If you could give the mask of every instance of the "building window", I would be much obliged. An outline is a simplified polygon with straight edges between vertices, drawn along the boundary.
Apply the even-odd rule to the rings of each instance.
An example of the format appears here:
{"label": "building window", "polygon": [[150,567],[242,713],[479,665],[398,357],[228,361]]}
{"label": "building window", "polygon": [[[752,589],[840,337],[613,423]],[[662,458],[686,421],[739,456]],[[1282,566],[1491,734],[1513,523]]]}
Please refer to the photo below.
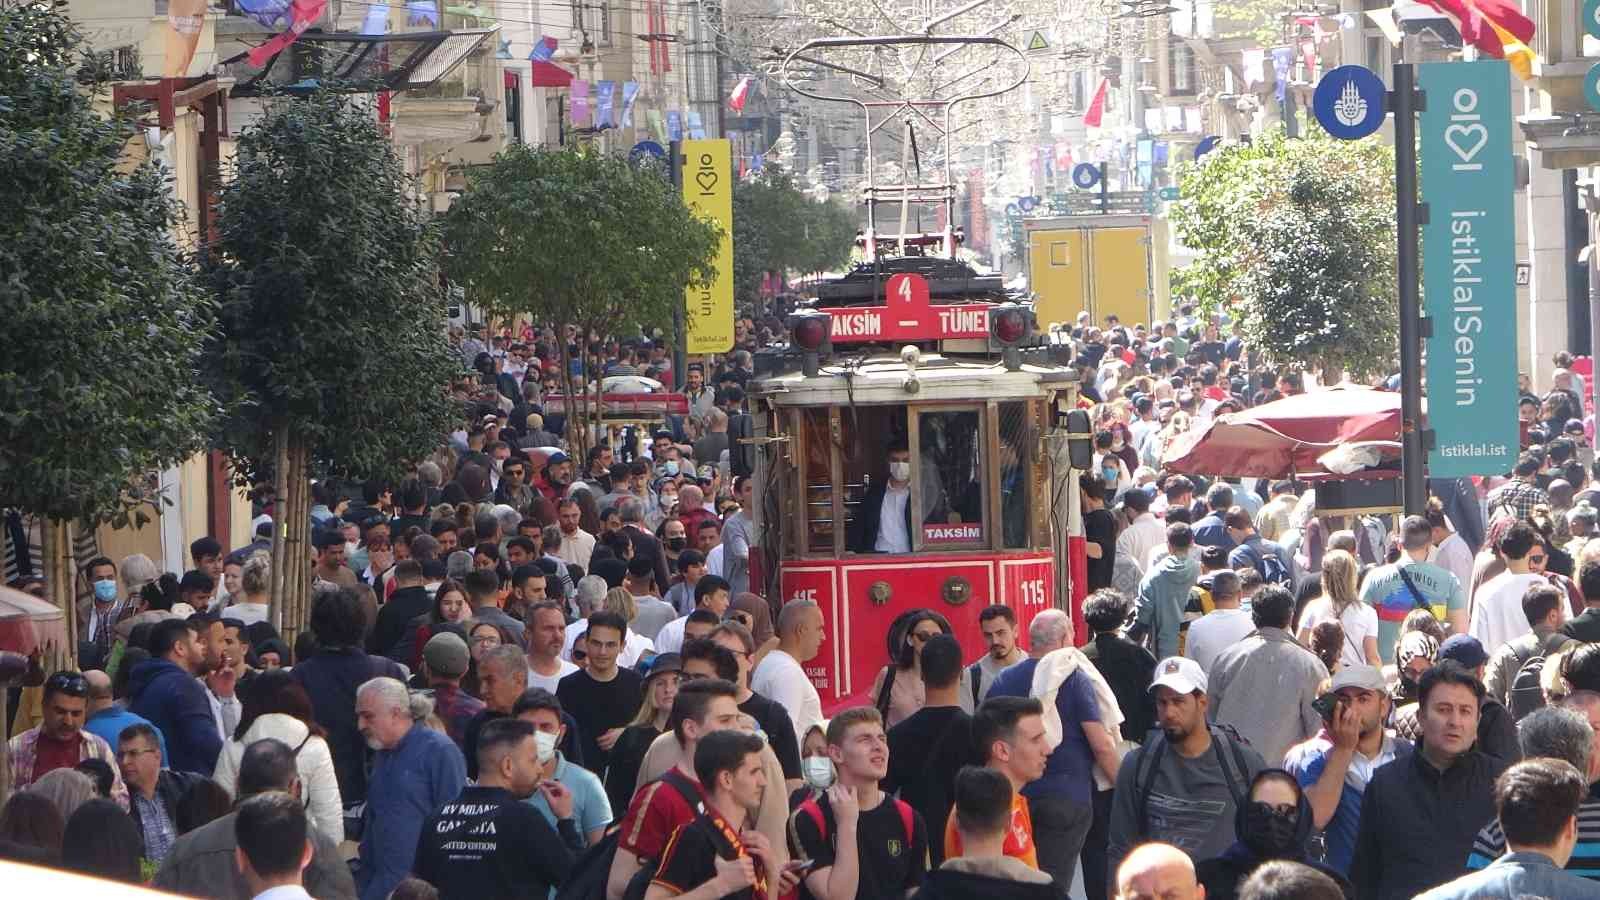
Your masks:
{"label": "building window", "polygon": [[610,46],[612,42],[611,23],[609,12],[609,0],[573,0],[571,6],[573,29],[587,36],[598,46]]}
{"label": "building window", "polygon": [[1169,64],[1170,68],[1170,95],[1191,96],[1195,94],[1197,81],[1195,56],[1193,50],[1183,40],[1177,39],[1170,46]]}

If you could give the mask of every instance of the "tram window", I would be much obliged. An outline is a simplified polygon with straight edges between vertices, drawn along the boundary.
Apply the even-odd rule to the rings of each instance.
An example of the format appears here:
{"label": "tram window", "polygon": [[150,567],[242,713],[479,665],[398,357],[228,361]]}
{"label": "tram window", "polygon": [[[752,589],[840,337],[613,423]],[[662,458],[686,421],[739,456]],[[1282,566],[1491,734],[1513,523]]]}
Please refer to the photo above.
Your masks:
{"label": "tram window", "polygon": [[824,408],[810,408],[801,411],[804,485],[803,495],[805,507],[805,551],[812,553],[831,554],[834,542],[833,533],[835,525],[832,513],[833,481],[831,469],[831,443],[828,410]]}
{"label": "tram window", "polygon": [[[910,535],[904,525],[885,536],[881,525],[891,446],[907,446],[907,406],[856,406],[840,409],[841,426],[846,438],[841,455],[845,513],[848,525],[847,549],[853,553],[910,552]],[[908,500],[901,500],[897,507],[892,501],[891,508],[908,509]],[[863,509],[878,517],[870,522],[863,519]]]}
{"label": "tram window", "polygon": [[979,410],[925,410],[919,416],[917,459],[914,472],[922,497],[922,544],[925,549],[937,549],[943,546],[983,544],[987,541],[984,519],[984,462],[982,458],[983,425]]}
{"label": "tram window", "polygon": [[1029,404],[1025,402],[1003,402],[998,405],[1000,511],[1003,546],[1008,549],[1029,548],[1029,508],[1033,463],[1033,453],[1036,442]]}

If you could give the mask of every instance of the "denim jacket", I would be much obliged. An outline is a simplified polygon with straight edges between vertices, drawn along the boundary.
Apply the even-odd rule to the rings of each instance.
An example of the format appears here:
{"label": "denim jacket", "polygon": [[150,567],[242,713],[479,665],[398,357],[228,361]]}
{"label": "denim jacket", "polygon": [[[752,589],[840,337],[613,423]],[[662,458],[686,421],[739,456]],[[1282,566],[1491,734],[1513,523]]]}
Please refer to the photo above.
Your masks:
{"label": "denim jacket", "polygon": [[1554,900],[1580,900],[1584,898],[1600,898],[1600,884],[1570,874],[1557,867],[1552,859],[1542,854],[1533,852],[1510,852],[1485,868],[1418,895],[1417,900],[1499,900],[1503,898],[1550,898]]}

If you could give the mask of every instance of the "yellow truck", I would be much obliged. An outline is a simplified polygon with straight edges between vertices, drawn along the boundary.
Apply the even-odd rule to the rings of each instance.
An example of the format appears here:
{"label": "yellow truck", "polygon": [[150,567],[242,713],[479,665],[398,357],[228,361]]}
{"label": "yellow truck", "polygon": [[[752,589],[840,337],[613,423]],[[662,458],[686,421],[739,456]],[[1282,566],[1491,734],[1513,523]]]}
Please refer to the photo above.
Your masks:
{"label": "yellow truck", "polygon": [[1095,325],[1101,325],[1107,315],[1116,315],[1123,324],[1147,323],[1170,312],[1170,299],[1167,287],[1166,219],[1144,212],[1104,212],[1023,219],[1030,289],[1035,293],[1037,318],[1042,327],[1051,323],[1072,324],[1081,311],[1087,311]]}

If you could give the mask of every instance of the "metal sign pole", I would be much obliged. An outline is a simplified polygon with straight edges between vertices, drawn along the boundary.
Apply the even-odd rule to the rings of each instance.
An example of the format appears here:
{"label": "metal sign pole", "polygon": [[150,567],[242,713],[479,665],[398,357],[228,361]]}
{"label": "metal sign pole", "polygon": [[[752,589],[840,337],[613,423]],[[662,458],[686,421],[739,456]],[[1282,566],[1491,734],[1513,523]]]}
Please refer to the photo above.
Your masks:
{"label": "metal sign pole", "polygon": [[1403,504],[1407,515],[1422,515],[1426,504],[1426,453],[1421,408],[1421,341],[1426,337],[1427,324],[1421,317],[1419,289],[1419,228],[1427,213],[1418,206],[1417,113],[1424,109],[1425,99],[1415,88],[1415,65],[1397,62],[1393,71],[1393,88],[1388,97],[1394,119],[1397,219],[1397,255],[1402,427]]}
{"label": "metal sign pole", "polygon": [[[685,300],[680,300],[674,308],[672,334],[672,385],[675,392],[684,390],[686,382],[686,315]],[[675,195],[681,196],[683,177],[683,169],[686,163],[681,143],[677,141],[671,141],[668,152],[670,163],[668,167],[671,181]]]}

